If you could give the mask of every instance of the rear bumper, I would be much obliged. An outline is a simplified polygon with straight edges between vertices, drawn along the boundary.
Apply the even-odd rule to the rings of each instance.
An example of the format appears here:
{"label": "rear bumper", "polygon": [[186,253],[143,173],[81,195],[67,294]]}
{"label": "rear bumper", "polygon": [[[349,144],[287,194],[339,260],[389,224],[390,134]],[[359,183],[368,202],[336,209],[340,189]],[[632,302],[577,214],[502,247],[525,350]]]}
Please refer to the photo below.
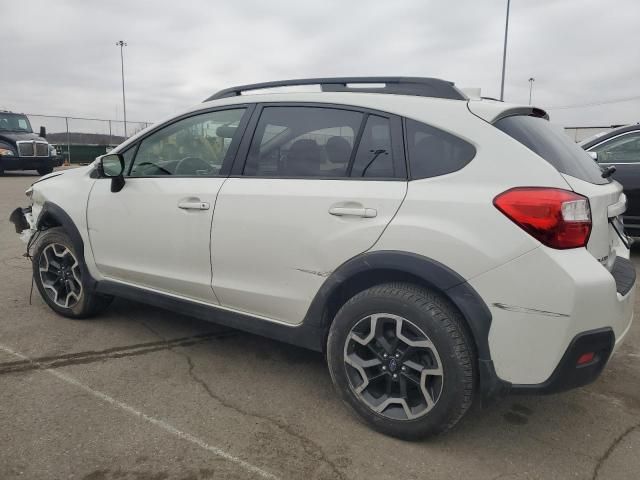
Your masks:
{"label": "rear bumper", "polygon": [[[533,251],[469,281],[473,287],[487,303],[492,315],[492,323],[489,335],[489,345],[497,377],[517,390],[541,393],[564,390],[590,382],[601,372],[609,356],[621,342],[629,330],[632,321],[635,290],[635,267],[626,257],[629,251],[620,250],[613,271],[609,272],[586,249],[562,250],[539,247]],[[598,365],[575,369],[575,356],[584,343],[598,343],[600,352]]]}
{"label": "rear bumper", "polygon": [[[511,386],[511,393],[526,394],[547,394],[556,393],[583,386],[593,382],[600,374],[604,368],[614,348],[615,338],[612,328],[603,328],[579,334],[573,339],[553,373],[545,382],[536,385],[516,384]],[[581,365],[578,364],[581,355],[595,353],[593,360]]]}
{"label": "rear bumper", "polygon": [[627,295],[633,288],[636,282],[636,270],[631,260],[621,257],[617,257],[614,263],[611,273],[614,279],[616,287],[616,292],[623,297]]}
{"label": "rear bumper", "polygon": [[5,170],[32,170],[49,167],[54,168],[62,165],[64,159],[60,156],[52,157],[8,157],[4,156],[0,158],[0,169]]}

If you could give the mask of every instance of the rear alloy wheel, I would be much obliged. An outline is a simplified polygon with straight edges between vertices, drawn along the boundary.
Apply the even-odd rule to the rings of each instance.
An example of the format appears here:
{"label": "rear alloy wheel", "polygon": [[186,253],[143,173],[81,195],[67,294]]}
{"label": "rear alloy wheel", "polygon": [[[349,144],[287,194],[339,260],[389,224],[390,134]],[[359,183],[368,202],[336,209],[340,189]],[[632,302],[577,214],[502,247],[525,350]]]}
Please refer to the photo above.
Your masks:
{"label": "rear alloy wheel", "polygon": [[444,379],[441,360],[434,345],[420,328],[405,318],[396,315],[380,313],[371,315],[362,319],[352,328],[344,347],[344,360],[350,385],[360,400],[375,412],[390,419],[399,420],[412,420],[427,414],[435,405],[441,395]]}
{"label": "rear alloy wheel", "polygon": [[42,232],[38,238],[33,253],[33,277],[39,292],[47,304],[55,311],[64,316],[72,318],[85,318],[93,316],[108,306],[113,297],[97,294],[88,287],[88,275],[83,264],[83,259],[76,251],[69,237],[62,227],[55,227]]}
{"label": "rear alloy wheel", "polygon": [[476,376],[474,346],[460,313],[439,293],[408,283],[390,283],[372,287],[357,294],[344,304],[337,314],[330,328],[327,344],[327,359],[333,382],[345,402],[363,419],[375,429],[385,434],[405,439],[418,439],[443,432],[454,426],[472,404]]}

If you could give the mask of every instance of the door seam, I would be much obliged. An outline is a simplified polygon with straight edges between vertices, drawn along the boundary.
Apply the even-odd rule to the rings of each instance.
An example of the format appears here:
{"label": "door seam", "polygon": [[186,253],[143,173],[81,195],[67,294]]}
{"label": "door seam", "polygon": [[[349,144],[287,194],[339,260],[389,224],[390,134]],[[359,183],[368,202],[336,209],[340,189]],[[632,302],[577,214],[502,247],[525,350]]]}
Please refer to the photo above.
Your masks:
{"label": "door seam", "polygon": [[217,204],[218,198],[221,192],[229,177],[226,177],[223,181],[218,190],[214,199],[212,210],[209,239],[210,273],[211,271],[210,280],[210,287],[215,299],[219,305],[223,305],[220,300],[216,293],[213,285],[214,279],[214,268],[213,237],[214,234],[213,229],[215,216],[215,212]]}
{"label": "door seam", "polygon": [[[370,247],[365,250],[358,255],[371,251],[379,242],[382,236],[386,231],[396,217],[403,205],[406,198],[408,194],[408,189],[409,183],[407,180],[405,183],[405,191],[399,205],[387,224],[386,224],[377,238]],[[352,257],[353,258],[356,256]]]}

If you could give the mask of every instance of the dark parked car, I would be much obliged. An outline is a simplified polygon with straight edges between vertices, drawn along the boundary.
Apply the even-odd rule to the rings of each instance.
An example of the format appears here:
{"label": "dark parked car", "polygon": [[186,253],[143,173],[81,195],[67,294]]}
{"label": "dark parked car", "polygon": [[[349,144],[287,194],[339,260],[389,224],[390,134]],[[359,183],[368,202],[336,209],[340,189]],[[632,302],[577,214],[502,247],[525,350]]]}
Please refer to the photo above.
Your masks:
{"label": "dark parked car", "polygon": [[0,175],[9,170],[36,170],[41,176],[52,172],[53,168],[62,164],[62,157],[58,155],[55,148],[45,140],[46,132],[43,126],[40,130],[40,135],[34,133],[27,117],[23,114],[16,113],[0,110]]}
{"label": "dark parked car", "polygon": [[613,130],[604,134],[584,140],[580,145],[604,168],[614,165],[616,169],[612,176],[616,180],[622,184],[627,198],[627,210],[623,216],[625,231],[629,236],[640,237],[640,123]]}

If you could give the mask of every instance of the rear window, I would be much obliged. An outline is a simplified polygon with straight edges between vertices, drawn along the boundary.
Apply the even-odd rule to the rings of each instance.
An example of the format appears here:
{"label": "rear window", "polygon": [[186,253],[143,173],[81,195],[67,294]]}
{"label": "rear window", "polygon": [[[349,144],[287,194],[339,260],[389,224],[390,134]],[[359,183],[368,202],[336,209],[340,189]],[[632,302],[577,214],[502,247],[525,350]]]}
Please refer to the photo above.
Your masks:
{"label": "rear window", "polygon": [[560,128],[553,125],[548,121],[542,118],[529,116],[515,115],[498,120],[494,125],[499,129],[525,146],[544,159],[560,172],[593,184],[605,184],[611,181],[607,178],[602,178],[602,171],[593,159],[579,146],[572,141]]}
{"label": "rear window", "polygon": [[463,168],[472,160],[476,152],[475,147],[469,143],[453,135],[428,125],[413,120],[407,119],[406,124],[407,147],[409,159],[411,178],[415,179],[428,178],[443,175],[454,172]]}

